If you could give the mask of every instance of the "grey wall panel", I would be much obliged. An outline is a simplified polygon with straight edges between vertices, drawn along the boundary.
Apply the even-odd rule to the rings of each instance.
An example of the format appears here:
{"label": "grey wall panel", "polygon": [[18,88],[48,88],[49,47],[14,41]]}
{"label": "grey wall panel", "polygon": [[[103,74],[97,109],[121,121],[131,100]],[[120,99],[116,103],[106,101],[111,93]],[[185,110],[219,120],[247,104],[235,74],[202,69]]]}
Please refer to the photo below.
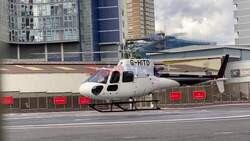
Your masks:
{"label": "grey wall panel", "polygon": [[[245,23],[247,24],[236,24],[235,27],[236,32],[237,31],[242,30],[246,30],[250,29],[250,23]],[[249,10],[249,12],[250,12],[250,11]]]}
{"label": "grey wall panel", "polygon": [[250,45],[250,37],[246,37],[248,38],[239,38],[239,44],[242,45]]}
{"label": "grey wall panel", "polygon": [[[81,48],[83,52],[92,51],[93,51],[93,45],[94,47],[93,39],[92,14],[92,0],[79,0],[79,5],[80,23],[80,34]],[[82,54],[82,57],[83,61],[93,61],[94,59],[94,58],[93,54]]]}
{"label": "grey wall panel", "polygon": [[250,76],[240,77],[236,76],[238,77],[233,77],[232,75],[232,71],[238,70],[240,71],[244,71],[245,73],[245,74],[250,72],[248,72],[250,69],[250,62],[249,60],[247,61],[241,61],[229,63],[227,67],[226,74],[226,78],[230,79],[226,81],[228,82],[226,83],[235,83],[250,82]]}
{"label": "grey wall panel", "polygon": [[239,10],[235,11],[235,16],[238,17],[250,15],[250,9],[246,9],[244,10]]}
{"label": "grey wall panel", "polygon": [[238,4],[238,7],[236,8],[241,9],[249,9],[250,5],[250,1],[245,1],[247,2],[242,3],[244,2]]}
{"label": "grey wall panel", "polygon": [[250,23],[250,16],[246,16],[242,17],[238,17],[238,22],[241,23]]}
{"label": "grey wall panel", "polygon": [[7,92],[11,92],[16,91],[24,93],[40,92],[53,93],[63,93],[67,92],[72,93],[79,93],[79,88],[82,82],[86,80],[89,76],[88,74],[75,74],[68,73],[64,74],[2,74],[2,80],[3,84],[1,90],[2,91]]}
{"label": "grey wall panel", "polygon": [[250,28],[249,30],[239,31],[238,32],[239,37],[243,37],[248,36],[250,37]]}
{"label": "grey wall panel", "polygon": [[44,49],[44,45],[40,45],[39,44],[35,45],[20,45],[20,56],[21,58],[19,59],[43,59],[45,58]]}
{"label": "grey wall panel", "polygon": [[101,54],[101,61],[118,61],[118,56],[119,58],[118,54],[118,50],[119,46],[117,45],[102,45],[101,47],[100,45],[100,50],[103,51],[114,51],[114,53],[107,53]]}

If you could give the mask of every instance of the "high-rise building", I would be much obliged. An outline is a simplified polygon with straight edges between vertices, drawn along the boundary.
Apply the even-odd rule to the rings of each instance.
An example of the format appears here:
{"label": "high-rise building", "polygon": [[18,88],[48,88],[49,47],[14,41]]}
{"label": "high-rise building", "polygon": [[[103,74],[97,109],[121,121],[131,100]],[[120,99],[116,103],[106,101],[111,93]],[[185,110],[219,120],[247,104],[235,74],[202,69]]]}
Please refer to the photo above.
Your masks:
{"label": "high-rise building", "polygon": [[126,38],[129,39],[137,39],[142,38],[146,36],[151,35],[155,33],[155,21],[154,4],[154,0],[126,0],[126,10],[127,24],[126,28],[127,28]]}
{"label": "high-rise building", "polygon": [[250,45],[250,0],[234,0],[234,4],[235,4],[237,9],[234,14],[237,21],[237,24],[235,26],[235,32],[237,32],[238,36],[238,37],[235,41],[236,45]]}
{"label": "high-rise building", "polygon": [[[9,43],[11,49],[14,49],[11,54],[17,54],[11,59],[41,59],[51,61],[95,61],[118,60],[120,47],[124,41],[124,28],[123,23],[124,19],[123,10],[123,1],[119,0],[0,0],[0,11],[7,11],[7,13],[1,16],[1,34],[6,34],[1,37]],[[100,53],[100,51],[113,51],[113,53],[105,54]],[[4,16],[7,17],[2,20]]]}

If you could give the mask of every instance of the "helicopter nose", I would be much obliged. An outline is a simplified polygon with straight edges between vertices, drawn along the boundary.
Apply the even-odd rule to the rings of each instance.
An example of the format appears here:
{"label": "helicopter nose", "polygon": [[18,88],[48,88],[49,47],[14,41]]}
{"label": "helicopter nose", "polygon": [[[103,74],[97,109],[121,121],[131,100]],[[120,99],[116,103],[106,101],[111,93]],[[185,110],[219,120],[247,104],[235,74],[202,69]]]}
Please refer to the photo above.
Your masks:
{"label": "helicopter nose", "polygon": [[80,94],[84,96],[88,96],[87,97],[91,96],[91,90],[90,92],[91,89],[85,84],[87,83],[85,83],[81,85],[79,89]]}
{"label": "helicopter nose", "polygon": [[89,83],[85,83],[81,85],[79,89],[81,95],[89,97],[98,96],[102,91],[104,87],[102,85]]}

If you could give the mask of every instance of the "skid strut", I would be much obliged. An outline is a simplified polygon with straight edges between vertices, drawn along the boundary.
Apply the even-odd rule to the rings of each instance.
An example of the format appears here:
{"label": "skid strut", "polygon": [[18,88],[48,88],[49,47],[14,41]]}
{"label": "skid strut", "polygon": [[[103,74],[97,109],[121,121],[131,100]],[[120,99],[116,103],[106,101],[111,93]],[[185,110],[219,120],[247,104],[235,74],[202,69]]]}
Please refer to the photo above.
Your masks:
{"label": "skid strut", "polygon": [[[141,101],[136,101],[132,100],[134,101],[119,102],[115,102],[99,104],[90,104],[89,106],[93,109],[99,112],[121,112],[136,111],[153,110],[160,110],[160,107],[158,105],[159,100],[155,100]],[[153,103],[154,107],[152,108],[137,108],[136,104],[138,103]],[[107,106],[111,108],[107,110],[103,110],[99,108],[97,108],[101,106]],[[130,108],[125,107],[122,105],[129,105],[127,106],[131,105]],[[117,108],[115,109],[114,110],[114,105]]]}

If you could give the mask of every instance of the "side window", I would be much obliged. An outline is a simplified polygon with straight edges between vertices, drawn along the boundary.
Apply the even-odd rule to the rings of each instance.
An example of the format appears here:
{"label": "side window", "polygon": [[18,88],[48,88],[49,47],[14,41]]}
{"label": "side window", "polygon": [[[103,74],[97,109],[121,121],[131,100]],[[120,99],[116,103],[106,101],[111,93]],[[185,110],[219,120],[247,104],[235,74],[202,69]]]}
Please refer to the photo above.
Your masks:
{"label": "side window", "polygon": [[134,80],[134,76],[133,72],[129,71],[127,72],[123,72],[123,80],[122,81],[126,83],[127,82],[133,82]]}
{"label": "side window", "polygon": [[118,71],[114,71],[112,74],[110,81],[111,85],[113,83],[118,83],[120,79],[120,72]]}
{"label": "side window", "polygon": [[118,85],[109,85],[107,89],[107,91],[117,91],[118,89]]}

